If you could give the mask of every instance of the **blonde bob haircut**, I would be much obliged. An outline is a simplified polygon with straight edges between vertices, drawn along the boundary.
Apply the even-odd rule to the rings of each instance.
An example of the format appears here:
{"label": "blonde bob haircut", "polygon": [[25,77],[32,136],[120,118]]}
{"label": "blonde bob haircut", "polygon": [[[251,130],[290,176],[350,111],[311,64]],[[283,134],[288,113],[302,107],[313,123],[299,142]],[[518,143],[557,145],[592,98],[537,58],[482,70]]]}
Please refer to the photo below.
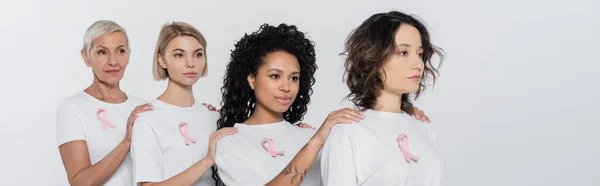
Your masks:
{"label": "blonde bob haircut", "polygon": [[158,60],[159,56],[164,56],[165,49],[170,41],[176,37],[181,36],[190,36],[196,38],[204,49],[204,55],[206,62],[204,68],[202,72],[201,77],[207,76],[208,65],[208,61],[206,51],[207,43],[204,36],[195,28],[191,25],[183,22],[171,22],[166,24],[161,28],[155,50],[153,55],[153,73],[154,79],[158,81],[167,79],[169,76],[166,69],[161,67]]}

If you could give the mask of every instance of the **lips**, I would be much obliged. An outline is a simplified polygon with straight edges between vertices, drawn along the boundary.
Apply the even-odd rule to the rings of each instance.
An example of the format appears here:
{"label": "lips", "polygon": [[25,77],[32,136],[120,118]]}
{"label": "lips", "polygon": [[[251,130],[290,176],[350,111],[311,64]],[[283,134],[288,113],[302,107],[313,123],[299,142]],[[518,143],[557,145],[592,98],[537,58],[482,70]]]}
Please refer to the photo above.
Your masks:
{"label": "lips", "polygon": [[409,77],[409,79],[414,80],[420,80],[421,78],[421,76],[419,75],[416,75]]}
{"label": "lips", "polygon": [[117,69],[110,69],[112,70],[107,70],[104,72],[111,74],[115,74],[119,72],[121,70]]}
{"label": "lips", "polygon": [[188,73],[183,73],[184,76],[192,78],[197,76],[197,73],[193,72],[186,72]]}
{"label": "lips", "polygon": [[277,102],[281,104],[289,104],[291,101],[292,100],[291,97],[281,96],[277,96],[275,97]]}

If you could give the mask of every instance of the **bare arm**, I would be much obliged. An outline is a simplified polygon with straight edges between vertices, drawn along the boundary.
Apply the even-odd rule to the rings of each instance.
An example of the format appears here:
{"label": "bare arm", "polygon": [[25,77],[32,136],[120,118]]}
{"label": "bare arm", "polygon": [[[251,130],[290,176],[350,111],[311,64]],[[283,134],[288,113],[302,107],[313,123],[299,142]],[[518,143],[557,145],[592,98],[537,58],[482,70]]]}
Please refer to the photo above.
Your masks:
{"label": "bare arm", "polygon": [[203,158],[203,159],[197,162],[182,172],[162,182],[145,182],[141,183],[142,186],[146,186],[181,185],[192,185],[209,169],[214,165],[214,161],[207,158]]}
{"label": "bare arm", "polygon": [[66,143],[60,146],[59,149],[67,174],[69,183],[74,186],[85,185],[85,186],[92,185],[103,185],[114,173],[123,161],[129,151],[130,146],[130,142],[122,141],[117,147],[101,160],[95,164],[91,166],[90,158],[86,142],[81,140]]}
{"label": "bare arm", "polygon": [[209,144],[209,149],[206,157],[199,161],[180,173],[164,181],[160,182],[144,182],[140,185],[145,186],[160,186],[183,185],[193,185],[201,176],[205,174],[207,170],[211,168],[215,163],[214,157],[216,150],[216,142],[221,138],[225,136],[230,135],[237,133],[237,128],[223,128],[214,132],[210,135]]}
{"label": "bare arm", "polygon": [[83,140],[70,141],[59,146],[59,151],[65,168],[67,173],[69,183],[74,186],[85,185],[102,185],[114,174],[126,157],[130,149],[131,141],[131,126],[137,115],[140,112],[146,111],[152,109],[146,104],[139,106],[132,111],[127,122],[127,134],[124,140],[120,143],[105,157],[94,165],[91,164],[90,157],[88,149],[87,142]]}
{"label": "bare arm", "polygon": [[319,152],[323,146],[329,134],[331,129],[335,124],[344,123],[359,122],[363,117],[362,113],[356,110],[346,108],[330,113],[325,121],[314,136],[309,141],[296,155],[292,160],[278,175],[265,185],[268,186],[299,186],[312,165],[316,159]]}
{"label": "bare arm", "polygon": [[296,186],[300,184],[310,169],[314,161],[315,161],[320,150],[323,146],[323,143],[317,142],[317,140],[311,139],[298,153],[286,167],[276,177],[266,184],[266,186],[275,186],[292,185]]}

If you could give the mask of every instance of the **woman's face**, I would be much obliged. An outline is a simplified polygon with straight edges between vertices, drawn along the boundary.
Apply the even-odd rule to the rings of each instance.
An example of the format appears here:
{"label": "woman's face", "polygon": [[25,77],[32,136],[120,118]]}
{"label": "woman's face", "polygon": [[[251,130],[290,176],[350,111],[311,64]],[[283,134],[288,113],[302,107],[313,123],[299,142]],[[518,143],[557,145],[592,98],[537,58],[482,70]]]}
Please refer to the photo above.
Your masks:
{"label": "woman's face", "polygon": [[413,26],[406,24],[402,24],[396,31],[394,41],[396,45],[394,53],[384,62],[380,72],[380,76],[384,83],[384,87],[383,91],[394,94],[400,95],[406,93],[412,93],[418,91],[423,73],[424,64],[421,56],[423,53],[422,43],[419,31]]}
{"label": "woman's face", "polygon": [[92,68],[94,76],[101,82],[110,85],[116,85],[122,78],[129,61],[130,52],[127,43],[127,38],[124,32],[115,32],[102,35],[93,40],[88,55],[85,50],[80,52],[87,66]]}
{"label": "woman's face", "polygon": [[267,109],[265,110],[276,113],[283,113],[289,109],[289,108],[295,100],[299,90],[300,70],[300,66],[296,57],[289,53],[282,51],[276,51],[270,53],[264,57],[262,65],[258,69],[256,75],[248,75],[248,82],[250,86],[254,91],[256,102],[255,108]]}
{"label": "woman's face", "polygon": [[160,55],[158,59],[161,66],[167,70],[170,81],[171,81],[184,86],[191,86],[198,81],[204,69],[206,64],[205,49],[196,38],[189,36],[179,36],[172,39],[165,48],[164,55]]}

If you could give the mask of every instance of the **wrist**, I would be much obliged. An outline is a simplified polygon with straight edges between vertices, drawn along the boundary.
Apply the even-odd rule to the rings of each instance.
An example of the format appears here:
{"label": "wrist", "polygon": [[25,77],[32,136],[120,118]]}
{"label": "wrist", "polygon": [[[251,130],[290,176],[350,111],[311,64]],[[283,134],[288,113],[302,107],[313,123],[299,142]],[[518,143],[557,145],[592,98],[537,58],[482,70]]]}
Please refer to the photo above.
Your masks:
{"label": "wrist", "polygon": [[123,142],[122,140],[120,144],[128,148],[131,146],[131,141],[127,140],[123,140]]}
{"label": "wrist", "polygon": [[206,165],[211,166],[215,164],[215,163],[214,159],[210,158],[208,156],[200,160],[201,163]]}

